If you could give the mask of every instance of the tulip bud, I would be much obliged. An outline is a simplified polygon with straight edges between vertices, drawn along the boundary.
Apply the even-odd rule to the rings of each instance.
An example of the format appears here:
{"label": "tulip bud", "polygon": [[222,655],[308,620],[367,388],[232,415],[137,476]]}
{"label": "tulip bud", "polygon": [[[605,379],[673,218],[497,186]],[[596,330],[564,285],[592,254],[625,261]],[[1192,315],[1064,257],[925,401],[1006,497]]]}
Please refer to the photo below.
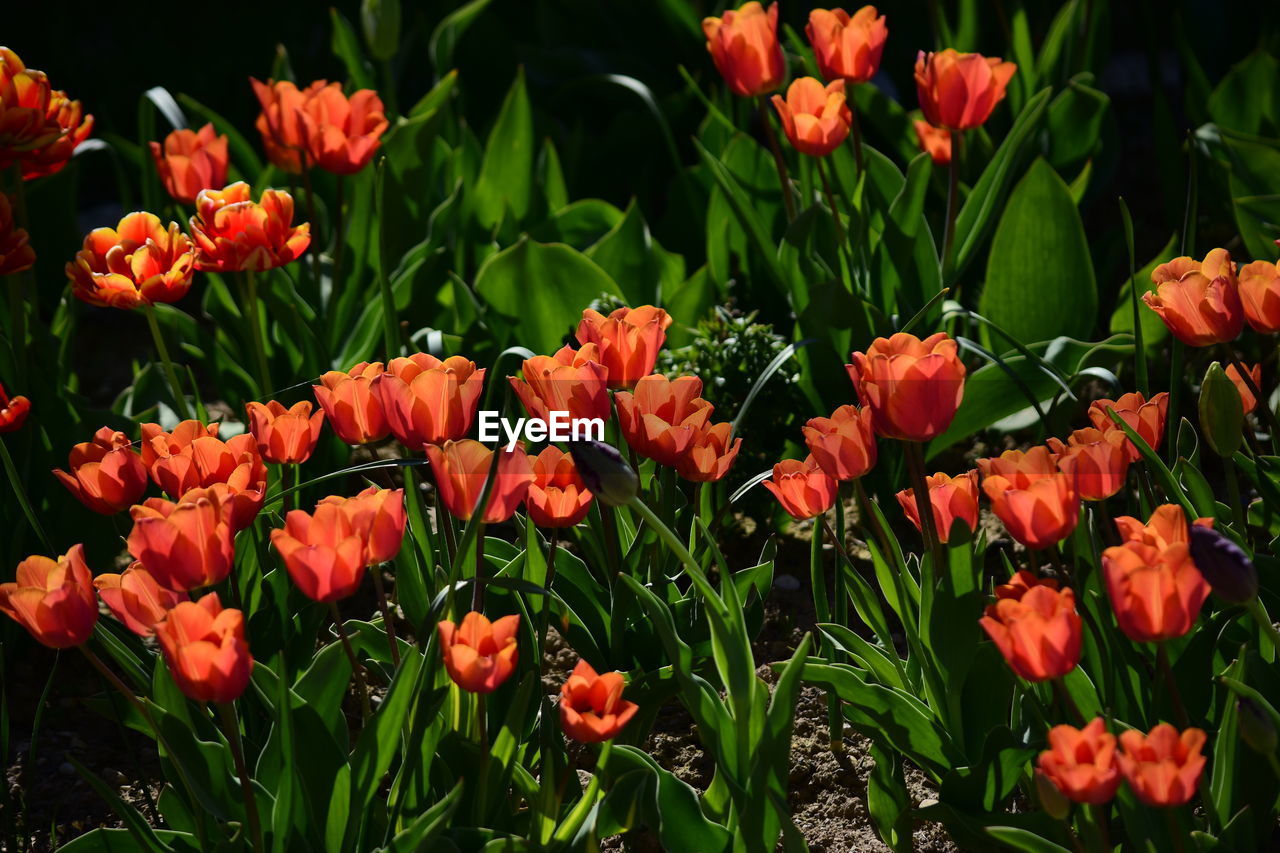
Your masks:
{"label": "tulip bud", "polygon": [[628,503],[638,494],[639,480],[635,471],[623,458],[617,449],[603,442],[591,440],[570,442],[570,451],[579,473],[587,487],[602,504],[616,506]]}
{"label": "tulip bud", "polygon": [[1065,820],[1070,812],[1071,802],[1043,772],[1036,772],[1035,777],[1037,795],[1042,809],[1051,817],[1056,820]]}
{"label": "tulip bud", "polygon": [[1243,436],[1244,413],[1239,391],[1216,360],[1210,366],[1204,377],[1199,400],[1199,413],[1202,430],[1211,448],[1221,457],[1229,457],[1240,448]]}
{"label": "tulip bud", "polygon": [[373,56],[382,61],[389,60],[395,53],[399,44],[401,24],[401,12],[399,0],[364,0],[361,4],[361,20],[365,39]]}
{"label": "tulip bud", "polygon": [[1188,526],[1190,554],[1196,567],[1221,599],[1231,604],[1244,604],[1257,596],[1259,584],[1257,570],[1245,552],[1227,537],[1215,529],[1196,524]]}
{"label": "tulip bud", "polygon": [[1253,750],[1264,755],[1270,755],[1275,752],[1280,741],[1274,721],[1255,701],[1249,698],[1239,698],[1237,702],[1238,728],[1241,739]]}

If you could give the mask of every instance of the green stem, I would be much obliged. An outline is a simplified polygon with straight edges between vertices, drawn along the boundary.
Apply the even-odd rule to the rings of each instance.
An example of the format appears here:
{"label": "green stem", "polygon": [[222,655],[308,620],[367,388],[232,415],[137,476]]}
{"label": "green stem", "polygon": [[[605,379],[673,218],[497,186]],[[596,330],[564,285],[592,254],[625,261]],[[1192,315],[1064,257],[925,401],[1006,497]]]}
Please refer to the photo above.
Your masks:
{"label": "green stem", "polygon": [[352,669],[352,673],[355,683],[356,691],[359,695],[362,711],[362,718],[366,723],[371,714],[369,695],[363,668],[356,656],[347,634],[339,611],[336,602],[330,602],[330,609],[336,630]]}
{"label": "green stem", "polygon": [[545,653],[551,606],[551,592],[555,569],[555,560],[558,547],[555,527],[549,530],[549,542],[546,563],[546,575],[544,584],[547,594],[543,596],[543,605],[539,623],[538,632],[539,641],[538,648],[540,673],[545,666]]}
{"label": "green stem", "polygon": [[[346,177],[339,174],[337,181],[334,239],[335,244],[333,266],[331,274],[335,291],[340,291],[343,286],[341,275],[346,243],[344,202]],[[388,353],[388,358],[393,357]]]}
{"label": "green stem", "polygon": [[932,590],[934,577],[946,564],[937,529],[925,472],[923,446],[920,442],[908,441],[903,443],[917,506],[917,514],[921,521],[921,527],[926,546],[932,556],[932,566],[926,570],[922,559],[922,586]]}
{"label": "green stem", "polygon": [[1180,729],[1185,729],[1190,723],[1172,671],[1166,643],[1157,641],[1157,663],[1167,687],[1173,709],[1175,719]]}
{"label": "green stem", "polygon": [[838,208],[835,195],[827,174],[827,170],[823,165],[823,158],[815,158],[817,169],[832,217],[836,232],[838,254],[843,265],[847,264],[845,277],[850,290],[854,290],[853,277],[855,264],[852,240],[852,234],[847,237]]}
{"label": "green stem", "polygon": [[[849,599],[844,587],[844,575],[837,565],[832,578],[832,617],[835,623],[844,626],[848,626],[848,607]],[[844,501],[845,483],[839,483],[834,509],[835,521],[835,528],[833,540],[836,549],[844,550],[846,546]],[[836,654],[835,659],[842,662],[847,658],[842,654]]]}
{"label": "green stem", "polygon": [[[482,611],[484,601],[485,575],[484,557],[485,527],[484,521],[480,521],[474,543],[475,553],[475,572],[472,593],[471,610],[478,612]],[[477,510],[483,514],[483,509]]]}
{"label": "green stem", "polygon": [[1264,659],[1270,662],[1274,657],[1274,650],[1280,647],[1280,635],[1259,599],[1256,596],[1246,604],[1246,608],[1257,623],[1265,639],[1270,641],[1273,653],[1269,656],[1265,654],[1265,649],[1262,650]]}
{"label": "green stem", "polygon": [[250,341],[254,356],[259,395],[265,397],[272,389],[263,333],[261,311],[258,299],[255,270],[246,270],[243,274],[247,319],[251,327]]}
{"label": "green stem", "polygon": [[772,155],[779,180],[784,205],[788,222],[792,222],[796,217],[795,203],[792,197],[790,182],[786,165],[769,115],[768,100],[765,96],[761,95],[758,102],[761,122],[768,146]]}
{"label": "green stem", "polygon": [[[830,623],[831,619],[822,554],[823,542],[823,523],[824,514],[814,518],[811,543],[810,577],[817,623]],[[843,751],[843,722],[840,707],[840,699],[835,692],[827,692],[827,702],[829,743],[833,752]],[[827,642],[823,641],[821,653],[834,661],[833,651]],[[842,547],[841,543],[837,543],[837,547]]]}
{"label": "green stem", "polygon": [[592,778],[580,799],[570,813],[555,831],[552,840],[562,844],[573,840],[594,807],[601,785],[600,777],[603,765],[606,763],[612,747],[613,740],[607,740],[602,743],[601,749]]}
{"label": "green stem", "polygon": [[942,280],[944,285],[953,287],[952,275],[955,263],[954,254],[955,227],[959,208],[959,177],[961,164],[963,132],[953,130],[951,134],[952,146],[952,155],[949,166],[949,173],[946,220],[942,253]]}
{"label": "green stem", "polygon": [[1134,228],[1128,208],[1123,199],[1119,201],[1125,232],[1129,263],[1130,301],[1131,303],[1136,365],[1136,379],[1138,391],[1146,397],[1150,394],[1149,379],[1140,310],[1136,266]]}
{"label": "green stem", "polygon": [[249,826],[249,831],[254,851],[265,851],[260,818],[255,795],[245,759],[234,703],[228,702],[216,702],[224,732],[230,744],[237,773],[239,777]]}
{"label": "green stem", "polygon": [[0,437],[0,456],[10,482],[11,488],[19,502],[28,521],[40,540],[46,552],[51,556],[56,556],[53,546],[34,511],[6,443],[4,439]]}
{"label": "green stem", "polygon": [[1179,422],[1178,413],[1182,392],[1182,376],[1184,371],[1185,345],[1175,337],[1171,340],[1170,357],[1170,383],[1166,424],[1166,453],[1171,465],[1176,461],[1176,443],[1177,427]]}
{"label": "green stem", "polygon": [[1065,712],[1069,715],[1077,726],[1083,726],[1086,722],[1082,713],[1067,689],[1066,688],[1063,679],[1060,677],[1052,679],[1054,690],[1059,702],[1063,707]]}
{"label": "green stem", "polygon": [[190,419],[191,416],[187,401],[163,337],[153,304],[147,301],[144,305],[144,310],[157,352],[162,362],[179,417],[184,420]]}
{"label": "green stem", "polygon": [[[853,144],[855,156],[855,161],[859,176],[864,172],[864,163],[862,145],[862,138],[856,109],[852,103],[852,97],[849,98],[851,140]],[[846,80],[846,93],[851,89]]]}

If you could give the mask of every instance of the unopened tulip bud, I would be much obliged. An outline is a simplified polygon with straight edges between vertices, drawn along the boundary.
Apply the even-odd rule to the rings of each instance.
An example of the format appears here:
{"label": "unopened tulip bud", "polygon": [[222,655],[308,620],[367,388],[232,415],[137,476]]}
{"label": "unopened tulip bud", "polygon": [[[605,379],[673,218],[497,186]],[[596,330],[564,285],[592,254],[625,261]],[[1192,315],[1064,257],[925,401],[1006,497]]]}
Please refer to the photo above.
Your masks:
{"label": "unopened tulip bud", "polygon": [[1229,457],[1240,448],[1243,438],[1244,411],[1240,394],[1236,386],[1224,371],[1219,363],[1215,361],[1210,366],[1203,379],[1199,401],[1199,417],[1203,433],[1210,446],[1219,456]]}
{"label": "unopened tulip bud", "polygon": [[570,451],[579,473],[587,487],[602,504],[616,506],[626,504],[638,494],[639,480],[635,471],[623,458],[617,449],[603,442],[591,440],[570,442]]}
{"label": "unopened tulip bud", "polygon": [[1196,567],[1221,599],[1231,604],[1243,604],[1257,597],[1259,585],[1257,570],[1246,553],[1226,536],[1213,528],[1200,525],[1189,525],[1188,529],[1190,554]]}
{"label": "unopened tulip bud", "polygon": [[363,0],[361,7],[361,19],[364,35],[371,53],[376,59],[384,61],[391,59],[398,47],[401,27],[401,12],[399,0]]}
{"label": "unopened tulip bud", "polygon": [[1238,728],[1241,739],[1253,750],[1264,755],[1270,755],[1275,752],[1280,742],[1274,720],[1251,698],[1239,698],[1236,705],[1238,720]]}

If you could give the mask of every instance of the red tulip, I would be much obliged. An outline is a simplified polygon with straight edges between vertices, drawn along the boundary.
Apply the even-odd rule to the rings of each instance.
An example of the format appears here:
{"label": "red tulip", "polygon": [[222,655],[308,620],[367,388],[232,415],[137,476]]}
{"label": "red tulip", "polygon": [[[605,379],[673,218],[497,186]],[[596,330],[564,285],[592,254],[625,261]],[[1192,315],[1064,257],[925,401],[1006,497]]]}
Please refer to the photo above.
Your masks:
{"label": "red tulip", "polygon": [[152,480],[172,498],[181,498],[192,489],[222,484],[228,487],[227,499],[232,507],[231,522],[236,531],[247,527],[258,513],[265,498],[267,472],[253,436],[248,433],[235,436],[224,442],[217,438],[219,425],[190,420],[179,423],[172,433],[165,433],[157,423],[142,424],[141,454]]}
{"label": "red tulip", "polygon": [[1183,636],[1191,629],[1211,589],[1190,558],[1188,546],[1185,542],[1178,542],[1163,548],[1137,541],[1129,541],[1122,545],[1105,549],[1102,555],[1102,567],[1109,598],[1121,630],[1134,642],[1157,642]]}
{"label": "red tulip", "polygon": [[676,465],[677,473],[683,478],[692,482],[718,482],[727,474],[735,459],[742,443],[742,438],[730,438],[732,425],[727,422],[706,425],[695,431],[694,438]]}
{"label": "red tulip", "polygon": [[15,274],[31,268],[36,258],[34,250],[30,244],[28,231],[16,225],[9,196],[0,191],[0,276]]}
{"label": "red tulip", "polygon": [[1043,681],[1061,677],[1076,667],[1081,653],[1082,621],[1076,610],[1073,590],[1059,590],[1057,581],[1037,579],[1031,572],[1019,571],[1009,583],[996,588],[997,601],[988,606],[980,623],[1016,674],[1029,681]]}
{"label": "red tulip", "polygon": [[1184,805],[1196,795],[1206,759],[1201,752],[1207,738],[1203,729],[1189,728],[1180,733],[1168,723],[1159,723],[1145,736],[1138,730],[1125,731],[1118,737],[1122,751],[1115,757],[1121,772],[1138,799],[1151,807],[1170,807]]}
{"label": "red tulip", "polygon": [[923,120],[914,120],[913,125],[917,138],[919,149],[929,154],[934,164],[941,166],[949,165],[952,158],[952,143],[951,132],[944,128],[936,127]]}
{"label": "red tulip", "polygon": [[242,694],[248,685],[254,663],[245,635],[245,621],[242,611],[222,608],[216,593],[209,593],[196,602],[179,602],[156,627],[155,632],[175,683],[185,696],[199,702],[232,702]]}
{"label": "red tulip", "polygon": [[821,157],[829,154],[841,145],[850,133],[852,118],[851,110],[846,102],[844,80],[838,79],[826,85],[811,76],[794,79],[787,90],[786,99],[776,94],[771,99],[780,119],[786,137],[797,151],[810,156]]}
{"label": "red tulip", "polygon": [[[1141,393],[1132,392],[1122,395],[1118,400],[1100,399],[1092,402],[1088,411],[1088,415],[1094,427],[1104,433],[1116,430],[1123,432],[1107,414],[1111,409],[1154,450],[1158,450],[1164,437],[1165,422],[1168,404],[1168,393],[1162,392],[1154,395],[1149,402]],[[1133,442],[1126,442],[1130,461],[1136,461],[1142,457]]]}
{"label": "red tulip", "polygon": [[619,426],[629,446],[642,456],[653,459],[660,464],[675,467],[684,456],[707,423],[713,410],[713,405],[699,396],[702,390],[701,380],[694,376],[681,376],[672,381],[660,374],[650,374],[635,383],[634,392],[618,391],[615,396]]}
{"label": "red tulip", "polygon": [[184,128],[175,130],[168,134],[163,143],[150,142],[149,147],[162,183],[171,197],[184,204],[193,204],[201,190],[225,187],[228,169],[228,138],[226,134],[218,135],[212,123],[207,123],[197,131]]}
{"label": "red tulip", "polygon": [[324,418],[323,410],[312,413],[312,402],[301,401],[286,409],[279,401],[271,400],[264,404],[250,401],[246,406],[251,432],[256,440],[260,453],[266,461],[278,464],[299,464],[309,459],[318,441]]}
{"label": "red tulip", "polygon": [[915,67],[915,78],[920,107],[929,123],[953,131],[964,131],[984,124],[997,104],[1005,97],[1007,85],[1016,71],[1016,64],[974,53],[960,53],[952,48],[934,53],[919,52]]}
{"label": "red tulip", "polygon": [[[979,512],[978,495],[978,471],[974,469],[955,477],[939,472],[926,478],[936,529],[941,542],[947,543],[954,521],[961,518],[972,531],[977,529]],[[916,528],[922,532],[921,523],[914,490],[909,488],[896,493],[896,497],[904,513]]]}
{"label": "red tulip", "polygon": [[1064,539],[1074,530],[1078,522],[1080,497],[1071,477],[1061,471],[1047,447],[1037,446],[1025,452],[1010,450],[995,458],[977,460],[983,475],[982,486],[996,513],[1012,537],[1031,549],[1043,549]]}
{"label": "red tulip", "polygon": [[529,517],[536,525],[552,528],[572,527],[580,523],[589,511],[593,496],[582,481],[572,457],[550,444],[537,456],[532,459],[533,482],[529,484],[525,500]]}
{"label": "red tulip", "polygon": [[59,128],[62,134],[46,145],[26,153],[23,158],[22,176],[25,181],[58,173],[64,167],[76,150],[91,134],[94,123],[93,115],[84,115],[81,101],[71,99],[63,90],[51,90],[49,103],[46,112],[46,122]]}
{"label": "red tulip", "polygon": [[361,362],[346,372],[328,371],[320,377],[321,385],[312,386],[316,397],[334,431],[345,444],[360,445],[386,438],[391,431],[383,413],[381,400],[372,382],[385,371],[382,362]]}
{"label": "red tulip", "polygon": [[66,275],[71,280],[73,293],[80,299],[92,305],[129,309],[159,303],[173,303],[185,296],[191,286],[195,260],[194,244],[172,221],[166,229],[153,213],[137,212],[122,217],[116,228],[104,227],[95,229],[86,236],[82,248],[65,268]]}
{"label": "red tulip", "polygon": [[785,510],[796,519],[813,518],[823,514],[834,504],[837,493],[837,482],[820,468],[811,455],[804,460],[784,460],[774,465],[772,478],[763,482],[764,487],[771,491]]}
{"label": "red tulip", "polygon": [[1120,775],[1116,760],[1116,737],[1106,731],[1104,718],[1096,717],[1081,730],[1068,725],[1057,725],[1050,730],[1048,736],[1050,748],[1040,753],[1036,771],[1051,783],[1072,802],[1099,805],[1107,804],[1114,796],[1120,782]]}
{"label": "red tulip", "polygon": [[445,619],[437,625],[444,664],[451,679],[462,689],[474,693],[491,693],[507,680],[514,671],[517,655],[517,634],[520,619],[519,615],[505,616],[491,623],[483,614],[474,611],[465,614],[460,627]]}
{"label": "red tulip", "polygon": [[128,552],[144,566],[161,585],[169,589],[188,590],[210,586],[223,580],[230,573],[234,560],[234,534],[229,488],[221,483],[206,489],[191,489],[176,503],[153,497],[130,510],[134,525],[127,539]]}
{"label": "red tulip", "polygon": [[477,369],[475,363],[460,356],[453,356],[442,361],[426,353],[417,353],[412,356],[392,359],[385,372],[373,379],[371,389],[377,393],[391,431],[402,444],[412,450],[465,437],[473,424],[483,388],[485,369]]}
{"label": "red tulip", "polygon": [[172,590],[162,587],[140,562],[134,562],[121,574],[108,573],[100,574],[92,580],[99,595],[115,617],[134,633],[144,637],[153,635],[155,626],[176,604],[189,599],[186,592]]}
{"label": "red tulip", "polygon": [[560,709],[561,726],[566,736],[581,743],[598,743],[614,738],[638,712],[640,706],[621,698],[625,685],[623,675],[618,672],[599,674],[584,660],[580,660],[561,688]]}
{"label": "red tulip", "polygon": [[197,215],[190,220],[190,228],[197,248],[196,269],[218,272],[261,271],[285,265],[300,257],[311,242],[309,222],[293,226],[293,199],[287,192],[268,189],[261,194],[260,202],[251,201],[249,185],[239,181],[221,190],[205,189],[196,198]]}
{"label": "red tulip", "polygon": [[821,76],[828,80],[842,79],[848,83],[861,83],[870,80],[878,69],[888,32],[885,17],[880,15],[874,6],[864,6],[851,16],[842,9],[815,9],[810,12],[806,32]]}
{"label": "red tulip", "polygon": [[766,11],[759,1],[751,0],[736,10],[726,10],[720,18],[708,17],[703,19],[702,26],[714,64],[733,93],[742,97],[752,97],[774,91],[782,82],[785,75],[785,62],[777,34],[777,3],[772,3]]}
{"label": "red tulip", "polygon": [[1116,494],[1124,485],[1130,464],[1129,455],[1130,444],[1121,430],[1114,429],[1106,432],[1091,428],[1073,431],[1065,444],[1057,438],[1048,438],[1047,443],[1060,469],[1073,478],[1081,499],[1093,501],[1104,500]]}
{"label": "red tulip", "polygon": [[1256,260],[1238,269],[1239,293],[1247,322],[1258,332],[1268,334],[1280,331],[1280,266],[1273,262],[1265,260]]}
{"label": "red tulip", "polygon": [[27,418],[30,410],[30,401],[25,396],[19,395],[10,397],[4,386],[0,383],[0,434],[14,432],[22,428]]}
{"label": "red tulip", "polygon": [[81,645],[89,639],[99,614],[93,590],[91,574],[85,563],[83,545],[76,544],[64,555],[56,559],[35,555],[19,563],[16,569],[16,582],[0,583],[0,610],[18,622],[40,643],[58,649]]}
{"label": "red tulip", "polygon": [[611,403],[608,393],[608,368],[599,362],[599,350],[595,344],[589,343],[576,350],[564,345],[554,356],[536,356],[523,362],[522,379],[507,377],[510,383],[531,418],[550,423],[550,411],[566,411],[571,419],[597,418],[607,422],[611,416]]}
{"label": "red tulip", "polygon": [[911,334],[897,333],[888,339],[877,338],[865,354],[857,352],[852,354],[853,364],[845,365],[862,404],[871,410],[876,431],[882,436],[914,441],[927,441],[943,433],[950,424],[962,400],[966,370],[957,353],[958,345],[947,334],[939,332],[922,341]]}
{"label": "red tulip", "polygon": [[316,166],[339,175],[355,174],[368,164],[380,146],[381,136],[388,126],[382,101],[372,89],[360,89],[348,97],[343,94],[341,83],[318,80],[301,91],[290,81],[269,81],[265,84],[251,77],[251,84],[263,110],[256,123],[272,162],[286,171],[296,173],[302,171],[303,166]]}
{"label": "red tulip", "polygon": [[877,449],[872,421],[872,411],[868,408],[859,409],[851,405],[840,406],[829,418],[820,417],[810,419],[802,429],[806,444],[813,457],[827,474],[840,481],[861,478],[873,468],[877,459]]}
{"label": "red tulip", "polygon": [[68,455],[71,474],[56,468],[53,473],[79,501],[92,511],[107,515],[116,513],[138,502],[146,488],[148,480],[147,470],[139,454],[133,450],[130,440],[124,433],[103,427],[95,433],[93,441],[76,444]]}
{"label": "red tulip", "polygon": [[577,340],[583,345],[595,343],[599,354],[598,361],[608,369],[609,387],[615,389],[632,387],[643,377],[653,373],[659,351],[665,340],[665,331],[673,319],[662,309],[645,305],[634,308],[618,308],[606,317],[591,309],[586,309],[576,331]]}
{"label": "red tulip", "polygon": [[15,52],[0,46],[0,170],[8,170],[13,164],[37,157],[39,151],[57,142],[64,133],[63,127],[48,115],[55,104],[53,91],[44,72],[27,68]]}
{"label": "red tulip", "polygon": [[1234,264],[1225,249],[1213,249],[1200,263],[1189,257],[1181,257],[1156,267],[1152,274],[1155,291],[1143,295],[1143,301],[1160,316],[1173,335],[1189,346],[1201,347],[1233,340],[1241,333],[1245,318]]}
{"label": "red tulip", "polygon": [[[451,514],[463,521],[470,520],[477,507],[490,471],[493,451],[475,440],[447,441],[442,446],[428,445],[426,451],[442,501]],[[531,463],[522,448],[502,452],[496,473],[496,479],[482,517],[483,523],[497,523],[510,519],[535,479]]]}
{"label": "red tulip", "polygon": [[370,486],[352,498],[329,497],[320,502],[336,504],[347,517],[352,528],[363,541],[363,561],[366,566],[372,566],[392,560],[400,550],[405,532],[406,520],[403,489],[381,489],[375,486]]}
{"label": "red tulip", "polygon": [[364,542],[339,503],[322,501],[317,506],[313,515],[301,510],[292,510],[286,516],[284,529],[272,529],[271,542],[283,559],[291,579],[308,598],[323,603],[333,602],[350,596],[356,591],[365,574]]}

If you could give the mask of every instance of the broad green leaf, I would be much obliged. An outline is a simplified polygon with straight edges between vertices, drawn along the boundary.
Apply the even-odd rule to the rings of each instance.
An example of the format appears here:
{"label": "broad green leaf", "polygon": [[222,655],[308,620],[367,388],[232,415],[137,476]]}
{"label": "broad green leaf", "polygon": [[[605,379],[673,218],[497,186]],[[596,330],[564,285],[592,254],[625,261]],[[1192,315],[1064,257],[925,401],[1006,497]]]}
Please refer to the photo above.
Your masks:
{"label": "broad green leaf", "polygon": [[586,251],[586,255],[598,264],[619,286],[630,305],[652,304],[659,301],[661,293],[684,279],[684,261],[682,257],[666,251],[654,240],[637,202],[633,199],[627,209],[623,220]]}
{"label": "broad green leaf", "polygon": [[374,80],[371,66],[362,54],[359,38],[348,20],[335,8],[330,8],[332,29],[331,50],[344,63],[352,89],[374,88]]}
{"label": "broad green leaf", "polygon": [[1241,133],[1273,137],[1280,133],[1280,92],[1274,84],[1280,77],[1280,60],[1259,48],[1233,67],[1222,79],[1209,98],[1208,109],[1213,121],[1222,127]]}
{"label": "broad green leaf", "polygon": [[524,71],[520,68],[488,138],[472,200],[477,221],[487,229],[493,229],[501,223],[508,211],[518,221],[522,221],[531,204],[535,145],[533,135],[532,115],[525,84]]}
{"label": "broad green leaf", "polygon": [[1077,164],[1094,153],[1100,145],[1103,122],[1110,105],[1110,99],[1106,94],[1085,84],[1092,75],[1079,75],[1068,82],[1067,88],[1057,95],[1049,105],[1046,119],[1047,141],[1046,158],[1056,169],[1064,170]]}
{"label": "broad green leaf", "polygon": [[442,19],[432,33],[429,44],[429,54],[437,76],[442,78],[453,63],[453,54],[458,42],[468,27],[489,4],[492,0],[471,0],[451,12]]}

